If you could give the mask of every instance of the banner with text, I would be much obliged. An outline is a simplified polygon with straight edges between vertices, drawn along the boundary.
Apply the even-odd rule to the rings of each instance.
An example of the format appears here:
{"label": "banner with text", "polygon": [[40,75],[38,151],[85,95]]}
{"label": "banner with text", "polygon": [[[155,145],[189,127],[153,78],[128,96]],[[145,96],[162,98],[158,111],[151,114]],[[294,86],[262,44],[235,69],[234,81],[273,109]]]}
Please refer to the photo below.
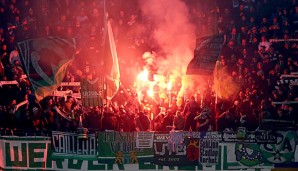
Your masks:
{"label": "banner with text", "polygon": [[153,141],[154,155],[154,163],[160,165],[178,166],[195,165],[193,166],[200,164],[198,163],[199,155],[199,143],[200,133],[198,132],[170,132],[170,134],[168,133],[156,133],[155,132]]}
{"label": "banner with text", "polygon": [[[205,144],[199,144],[201,139],[213,139],[215,142],[221,138],[219,134],[215,132],[211,133],[197,133],[183,132],[182,134],[172,133],[161,133],[154,135],[153,142],[153,148],[140,149],[135,148],[136,140],[136,133],[104,132],[98,134],[102,143],[98,143],[98,147],[97,151],[100,157],[95,159],[85,157],[79,158],[79,156],[88,153],[93,150],[88,150],[88,145],[82,145],[81,152],[74,153],[74,150],[70,147],[66,147],[71,143],[75,144],[75,140],[70,140],[73,138],[71,134],[57,132],[53,134],[59,137],[59,143],[56,136],[51,143],[51,137],[35,137],[0,136],[0,170],[38,170],[61,171],[102,170],[144,170],[148,171],[159,170],[180,170],[184,171],[189,170],[195,171],[204,170],[216,170],[221,171],[246,169],[247,170],[270,171],[275,168],[284,168],[289,167],[294,168],[298,168],[297,132],[293,131],[282,132],[278,130],[275,134],[277,138],[276,143],[250,143],[244,142],[228,143],[220,142],[217,150],[218,154],[216,159],[215,155],[208,154],[208,150],[216,151],[216,144],[204,141]],[[158,154],[161,160],[158,164],[153,162],[153,152]],[[66,154],[62,154],[57,157],[52,154],[57,153],[72,152],[75,157],[70,157]],[[266,140],[266,133],[256,136],[260,140]],[[204,160],[209,157],[213,159],[210,164],[204,164]],[[168,140],[166,145],[159,149],[155,148],[159,143],[162,145],[166,143],[165,140]],[[176,161],[172,161],[169,159],[178,159],[182,165],[178,166]],[[185,165],[183,162],[187,162],[191,164],[192,160],[196,165]],[[182,141],[185,146],[180,146]],[[215,158],[218,162],[212,162]],[[201,152],[202,147],[205,152]],[[203,161],[202,165],[199,161]],[[199,158],[204,156],[204,159]],[[73,147],[76,145],[69,145]],[[171,155],[169,150],[171,148]],[[179,155],[183,152],[183,155]]]}
{"label": "banner with text", "polygon": [[97,145],[97,138],[95,133],[93,134],[88,134],[88,135],[87,139],[78,138],[78,134],[76,133],[61,132],[57,131],[53,131],[52,134],[52,157],[55,158],[62,158],[83,159],[81,158],[90,159],[96,159]]}
{"label": "banner with text", "polygon": [[81,82],[81,95],[82,105],[87,107],[102,106],[103,106],[103,91],[104,87],[103,78],[96,78],[96,79],[91,81],[87,79],[83,79]]}
{"label": "banner with text", "polygon": [[10,169],[11,170],[16,170],[37,169],[42,169],[46,168],[47,163],[47,159],[49,156],[50,141],[50,137],[38,137],[33,138],[29,137],[1,137],[0,142],[0,157],[1,155],[0,164],[0,168],[5,168],[6,170]]}
{"label": "banner with text", "polygon": [[199,144],[200,153],[199,162],[203,165],[214,165],[218,163],[219,144],[219,142],[221,139],[221,134],[217,132],[206,132],[203,134],[202,132],[201,137]]}
{"label": "banner with text", "polygon": [[99,162],[104,163],[128,164],[130,164],[142,162],[149,162],[153,161],[153,152],[152,148],[137,148],[136,145],[136,132],[122,132],[112,131],[108,131],[106,132],[100,132],[98,135],[98,153],[97,155]]}

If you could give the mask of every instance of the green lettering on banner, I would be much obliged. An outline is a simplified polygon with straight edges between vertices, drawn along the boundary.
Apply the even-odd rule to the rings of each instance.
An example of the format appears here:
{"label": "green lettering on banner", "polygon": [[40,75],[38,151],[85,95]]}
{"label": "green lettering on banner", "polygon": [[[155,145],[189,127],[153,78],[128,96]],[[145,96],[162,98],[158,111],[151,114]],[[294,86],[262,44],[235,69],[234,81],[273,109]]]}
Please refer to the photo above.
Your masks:
{"label": "green lettering on banner", "polygon": [[162,165],[158,165],[158,170],[163,170],[163,166]]}
{"label": "green lettering on banner", "polygon": [[156,169],[156,165],[155,164],[147,163],[139,163],[139,170],[143,170]]}
{"label": "green lettering on banner", "polygon": [[84,160],[75,160],[78,162],[75,163],[73,159],[68,159],[68,168],[70,169],[74,169],[81,170],[82,165],[83,161]]}
{"label": "green lettering on banner", "polygon": [[[125,170],[124,164],[116,164],[114,165],[119,167],[117,168],[120,170]],[[114,170],[113,167],[114,164],[107,164],[107,170]]]}
{"label": "green lettering on banner", "polygon": [[[29,167],[36,168],[45,168],[46,157],[45,154],[46,147],[46,143],[30,143],[28,144],[29,150],[28,148],[29,158]],[[35,159],[39,159],[42,161],[39,161],[35,162]],[[38,152],[34,151],[37,150],[44,150],[40,152]]]}
{"label": "green lettering on banner", "polygon": [[178,166],[178,170],[191,170],[195,171],[196,170],[196,166]]}
{"label": "green lettering on banner", "polygon": [[[90,160],[88,160],[88,170],[105,170],[105,165],[104,164],[100,164],[96,165],[95,166],[94,161]],[[98,164],[98,161],[97,162]]]}
{"label": "green lettering on banner", "polygon": [[[27,149],[26,143],[21,143],[21,149],[17,146],[12,146],[11,148],[11,143],[5,143],[6,166],[11,167],[27,167],[27,156],[26,147]],[[18,151],[21,150],[21,155],[20,157]],[[13,155],[12,157],[11,155],[11,150],[13,151]],[[22,161],[20,161],[20,159],[21,157]],[[12,160],[12,158],[13,157],[14,160]]]}
{"label": "green lettering on banner", "polygon": [[196,170],[196,166],[178,166],[178,170]]}
{"label": "green lettering on banner", "polygon": [[56,166],[58,169],[63,169],[63,164],[61,163],[63,163],[65,159],[53,159],[54,162],[55,160]]}
{"label": "green lettering on banner", "polygon": [[48,146],[47,156],[46,163],[46,167],[52,169],[53,167],[53,162],[55,162],[57,169],[63,169],[63,164],[61,163],[63,163],[65,159],[61,158],[52,158],[52,151],[51,146],[49,143]]}

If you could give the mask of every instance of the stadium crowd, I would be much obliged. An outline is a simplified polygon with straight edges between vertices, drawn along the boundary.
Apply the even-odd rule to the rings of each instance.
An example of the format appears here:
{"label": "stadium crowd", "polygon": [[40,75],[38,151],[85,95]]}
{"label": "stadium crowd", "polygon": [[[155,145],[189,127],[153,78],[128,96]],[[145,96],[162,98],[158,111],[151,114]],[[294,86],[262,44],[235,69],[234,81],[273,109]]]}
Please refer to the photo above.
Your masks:
{"label": "stadium crowd", "polygon": [[[177,105],[177,99],[173,98],[170,104],[162,102],[153,102],[157,109],[152,115],[150,110],[144,108],[144,101],[138,101],[136,95],[132,88],[128,89],[133,80],[129,75],[135,68],[142,68],[143,63],[141,57],[145,51],[159,51],[152,44],[146,31],[138,32],[136,27],[144,24],[146,29],[150,29],[150,20],[142,15],[138,7],[137,1],[126,2],[119,0],[107,0],[107,5],[110,10],[109,17],[112,23],[118,50],[120,69],[125,84],[121,86],[119,92],[109,106],[102,107],[96,106],[86,109],[81,107],[81,101],[70,96],[60,98],[48,96],[39,103],[35,102],[34,95],[30,89],[30,83],[26,77],[20,58],[17,45],[18,41],[31,38],[53,36],[61,36],[74,37],[78,43],[78,52],[75,61],[67,73],[64,80],[68,82],[80,81],[79,75],[97,74],[96,68],[100,65],[103,42],[103,31],[104,25],[103,18],[103,0],[93,0],[89,1],[79,0],[0,0],[0,84],[0,129],[5,130],[22,130],[47,131],[52,130],[75,131],[79,125],[79,116],[83,117],[83,126],[95,130],[142,131],[168,131],[173,129],[186,131],[235,130],[239,127],[245,127],[250,131],[263,128],[273,129],[272,125],[278,125],[275,129],[297,129],[298,123],[298,92],[295,83],[298,65],[298,5],[296,0],[233,0],[225,1],[215,0],[210,7],[206,1],[189,2],[185,1],[190,8],[191,20],[197,29],[196,33],[198,37],[211,26],[215,33],[226,33],[226,42],[220,55],[221,66],[227,69],[231,78],[241,86],[240,90],[234,98],[228,100],[220,99],[214,108],[214,94],[204,99],[204,106],[198,104],[198,99],[192,97],[183,101],[182,105]],[[202,11],[199,10],[200,3],[209,7]],[[70,118],[65,119],[58,113],[62,111]],[[284,75],[288,75],[294,81],[285,81],[288,77],[280,78]],[[5,81],[16,81],[9,84],[5,84]],[[212,25],[214,19],[216,28]]]}

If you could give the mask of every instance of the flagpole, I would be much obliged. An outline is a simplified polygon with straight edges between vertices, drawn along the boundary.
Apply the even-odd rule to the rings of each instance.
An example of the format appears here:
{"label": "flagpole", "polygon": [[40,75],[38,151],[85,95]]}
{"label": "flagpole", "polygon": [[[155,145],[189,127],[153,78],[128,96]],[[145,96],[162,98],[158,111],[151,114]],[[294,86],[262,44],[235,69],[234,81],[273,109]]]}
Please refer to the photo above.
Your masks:
{"label": "flagpole", "polygon": [[[107,26],[107,19],[106,4],[106,0],[104,0],[104,48],[103,46],[104,52],[107,49],[105,48],[106,44],[105,44],[107,37],[107,31],[108,33]],[[104,96],[106,97],[104,97],[106,105],[107,107],[108,105],[108,99],[107,95],[108,97],[107,86],[106,76],[107,75],[103,74],[104,90]],[[105,52],[103,54],[104,56]],[[104,57],[105,59],[105,56]]]}

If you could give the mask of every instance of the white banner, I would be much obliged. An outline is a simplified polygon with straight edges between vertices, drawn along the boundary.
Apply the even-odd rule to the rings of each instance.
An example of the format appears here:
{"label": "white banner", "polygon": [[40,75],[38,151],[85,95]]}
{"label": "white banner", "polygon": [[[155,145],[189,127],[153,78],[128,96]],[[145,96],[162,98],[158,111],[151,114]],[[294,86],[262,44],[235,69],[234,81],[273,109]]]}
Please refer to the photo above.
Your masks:
{"label": "white banner", "polygon": [[76,87],[80,86],[80,82],[63,82],[59,85],[62,86],[71,86]]}
{"label": "white banner", "polygon": [[269,39],[269,42],[279,42],[292,41],[297,42],[298,40],[298,39]]}
{"label": "white banner", "polygon": [[153,146],[153,140],[154,132],[137,132],[136,139],[136,148],[152,148]]}
{"label": "white banner", "polygon": [[2,87],[4,85],[17,85],[18,83],[18,82],[14,80],[15,81],[0,81],[0,87]]}

